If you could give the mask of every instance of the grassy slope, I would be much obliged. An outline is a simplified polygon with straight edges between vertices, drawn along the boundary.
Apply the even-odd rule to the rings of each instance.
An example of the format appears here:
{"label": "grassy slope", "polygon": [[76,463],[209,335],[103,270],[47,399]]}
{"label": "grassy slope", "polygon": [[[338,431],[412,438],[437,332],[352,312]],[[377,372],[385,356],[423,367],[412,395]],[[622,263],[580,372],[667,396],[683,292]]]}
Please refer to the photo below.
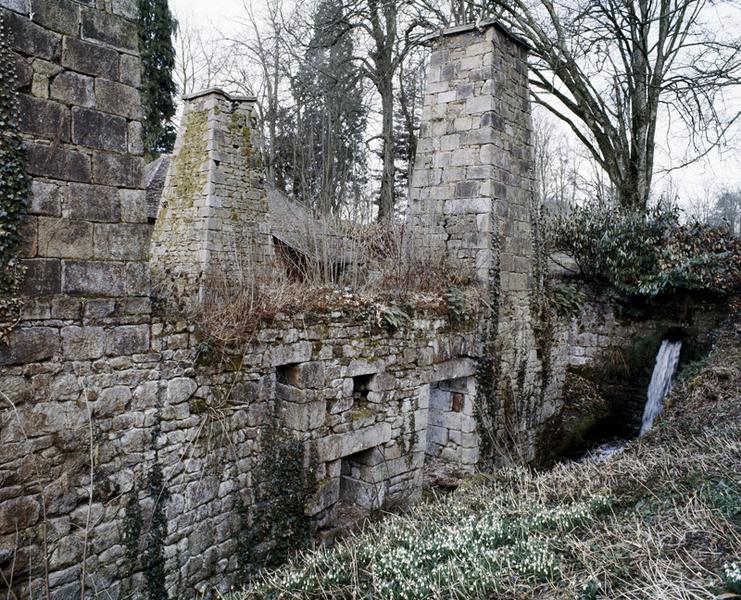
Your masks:
{"label": "grassy slope", "polygon": [[573,598],[679,599],[712,598],[731,591],[741,592],[725,574],[724,563],[741,563],[741,325],[735,324],[725,329],[701,371],[679,384],[673,393],[669,413],[645,439],[631,443],[625,453],[603,462],[561,464],[546,472],[534,473],[522,468],[503,471],[491,478],[475,477],[451,496],[419,506],[405,516],[393,516],[331,549],[304,554],[276,572],[268,573],[236,599],[269,598]]}

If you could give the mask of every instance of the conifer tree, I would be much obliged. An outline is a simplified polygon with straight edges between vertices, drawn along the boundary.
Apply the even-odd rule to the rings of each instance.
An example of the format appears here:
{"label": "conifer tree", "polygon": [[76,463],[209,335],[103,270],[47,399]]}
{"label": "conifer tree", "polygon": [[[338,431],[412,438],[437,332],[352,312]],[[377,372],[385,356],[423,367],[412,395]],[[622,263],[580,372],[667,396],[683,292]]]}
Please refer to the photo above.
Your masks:
{"label": "conifer tree", "polygon": [[142,65],[142,87],[141,91],[144,114],[143,125],[145,151],[153,157],[173,150],[176,133],[172,120],[176,111],[174,98],[177,90],[172,74],[175,64],[175,52],[172,39],[177,29],[177,24],[168,6],[167,0],[139,0],[139,20],[138,24],[139,46]]}
{"label": "conifer tree", "polygon": [[294,153],[295,168],[293,187],[294,196],[317,209],[321,214],[337,214],[348,201],[361,193],[366,179],[366,154],[364,142],[368,111],[364,101],[364,85],[353,62],[355,50],[353,36],[344,35],[346,27],[343,2],[339,0],[320,0],[315,8],[312,36],[292,85],[297,111],[296,128],[301,144]]}

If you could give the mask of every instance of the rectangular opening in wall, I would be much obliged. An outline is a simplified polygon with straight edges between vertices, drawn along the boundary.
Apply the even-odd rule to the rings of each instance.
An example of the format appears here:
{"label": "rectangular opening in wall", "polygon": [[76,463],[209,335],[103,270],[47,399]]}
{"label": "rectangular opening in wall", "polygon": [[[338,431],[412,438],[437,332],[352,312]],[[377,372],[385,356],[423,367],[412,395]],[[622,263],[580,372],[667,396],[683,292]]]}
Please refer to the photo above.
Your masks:
{"label": "rectangular opening in wall", "polygon": [[473,402],[475,390],[475,382],[473,377],[463,377],[455,379],[440,381],[430,384],[429,407],[426,446],[426,454],[428,458],[461,464],[474,464],[478,457],[478,439],[473,412]]}
{"label": "rectangular opening in wall", "polygon": [[276,367],[276,382],[285,385],[289,385],[294,387],[298,387],[298,380],[300,363],[290,363],[292,364],[281,365]]}
{"label": "rectangular opening in wall", "polygon": [[355,404],[362,403],[366,403],[368,400],[368,393],[374,374],[370,374],[366,375],[362,375],[353,377],[353,399]]}
{"label": "rectangular opening in wall", "polygon": [[352,423],[353,427],[361,427],[367,424],[368,419],[373,419],[377,408],[369,403],[369,392],[371,391],[372,383],[375,374],[367,374],[353,377],[352,403],[351,407],[352,413]]}
{"label": "rectangular opening in wall", "polygon": [[376,447],[341,458],[340,491],[340,501],[346,509],[351,511],[353,506],[365,511],[380,507],[383,500],[381,491],[383,486],[372,482],[369,475],[373,466],[378,461],[379,451]]}

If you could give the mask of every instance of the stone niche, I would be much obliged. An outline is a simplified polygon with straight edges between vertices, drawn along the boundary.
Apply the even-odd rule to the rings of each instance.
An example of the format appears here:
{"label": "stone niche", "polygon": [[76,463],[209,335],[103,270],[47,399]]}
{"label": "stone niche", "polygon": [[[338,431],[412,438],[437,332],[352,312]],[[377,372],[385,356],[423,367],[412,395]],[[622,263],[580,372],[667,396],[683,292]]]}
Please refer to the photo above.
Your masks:
{"label": "stone niche", "polygon": [[473,471],[478,458],[479,437],[476,431],[476,420],[474,414],[475,390],[475,379],[471,377],[461,377],[456,379],[435,382],[429,386],[429,411],[426,444],[426,454],[428,458],[441,460],[458,466],[463,470]]}

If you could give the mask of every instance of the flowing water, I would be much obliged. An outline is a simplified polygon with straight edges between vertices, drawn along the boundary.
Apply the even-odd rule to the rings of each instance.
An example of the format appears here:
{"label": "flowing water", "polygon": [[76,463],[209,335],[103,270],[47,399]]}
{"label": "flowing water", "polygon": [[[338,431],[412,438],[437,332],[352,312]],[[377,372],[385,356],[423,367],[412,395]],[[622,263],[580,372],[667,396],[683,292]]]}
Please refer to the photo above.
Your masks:
{"label": "flowing water", "polygon": [[640,436],[644,435],[652,426],[654,421],[662,411],[664,398],[670,392],[672,385],[672,380],[677,368],[682,345],[681,341],[664,340],[661,345],[648,389],[647,400],[644,411]]}

